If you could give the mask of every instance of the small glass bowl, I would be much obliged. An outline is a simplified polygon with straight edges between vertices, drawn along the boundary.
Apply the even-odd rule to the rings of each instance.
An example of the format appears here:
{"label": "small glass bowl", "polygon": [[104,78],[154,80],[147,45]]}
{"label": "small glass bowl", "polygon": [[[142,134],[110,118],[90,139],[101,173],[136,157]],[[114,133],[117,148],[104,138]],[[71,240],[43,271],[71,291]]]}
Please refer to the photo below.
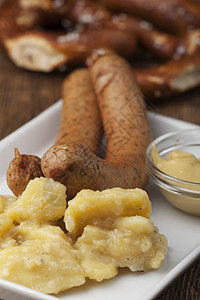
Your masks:
{"label": "small glass bowl", "polygon": [[146,161],[147,171],[150,176],[154,182],[159,188],[161,192],[168,201],[173,205],[179,209],[191,214],[200,215],[200,183],[196,183],[179,179],[167,174],[162,171],[154,164],[153,155],[153,149],[154,145],[155,145],[161,157],[165,159],[167,155],[171,152],[175,150],[179,150],[190,153],[194,154],[198,159],[200,156],[200,128],[194,128],[196,129],[191,129],[169,133],[163,135],[156,139],[148,146],[146,154]]}

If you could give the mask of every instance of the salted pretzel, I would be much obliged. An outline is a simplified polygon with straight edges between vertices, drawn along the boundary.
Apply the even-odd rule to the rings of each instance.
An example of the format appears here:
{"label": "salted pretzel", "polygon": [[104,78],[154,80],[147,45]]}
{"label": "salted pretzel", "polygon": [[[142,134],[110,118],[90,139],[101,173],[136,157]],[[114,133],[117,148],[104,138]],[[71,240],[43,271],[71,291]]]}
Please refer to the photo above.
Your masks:
{"label": "salted pretzel", "polygon": [[[199,10],[200,6],[192,1],[188,5],[184,0],[162,1],[162,5],[158,4],[158,0],[152,0],[144,8],[144,0],[128,0],[122,1],[102,0],[101,3],[89,0],[5,0],[0,12],[0,39],[9,56],[18,66],[33,70],[48,72],[66,63],[84,63],[95,48],[109,48],[128,58],[129,56],[134,61],[134,55],[138,40],[141,45],[148,50],[150,54],[159,59],[168,61],[160,66],[149,69],[138,69],[134,72],[139,83],[142,91],[147,98],[154,99],[169,96],[184,90],[182,89],[174,89],[169,86],[168,81],[169,77],[178,76],[178,72],[194,62],[200,50],[200,29],[192,29],[200,26]],[[157,22],[162,16],[165,21],[169,18],[168,12],[173,11],[179,17],[173,21],[174,32],[180,34],[176,35],[157,29],[154,24],[164,29],[162,21]],[[186,86],[186,90],[200,84],[195,78],[199,76],[198,66],[195,70],[195,76],[191,76],[190,84]],[[152,78],[162,77],[158,86],[149,79]],[[124,13],[134,10],[137,16]],[[62,24],[62,30],[45,30],[59,27]],[[107,8],[120,11],[119,13],[114,13]],[[158,13],[160,17],[154,21]],[[184,19],[180,14],[181,9]],[[168,30],[171,24],[167,24]],[[173,70],[177,70],[176,76]],[[168,91],[164,92],[167,86]],[[148,10],[148,16],[145,15]],[[195,52],[195,58],[192,57]]]}
{"label": "salted pretzel", "polygon": [[156,57],[162,59],[168,59],[172,56],[175,51],[177,40],[176,38],[168,34],[160,32],[154,28],[150,23],[135,17],[124,14],[114,14],[108,10],[104,7],[95,2],[88,0],[83,1],[81,6],[79,0],[75,0],[70,4],[70,8],[68,11],[67,16],[73,23],[78,24],[85,24],[99,28],[105,26],[109,28],[113,28],[131,32],[132,34],[136,35],[140,43],[147,49]]}
{"label": "salted pretzel", "polygon": [[141,90],[146,98],[152,100],[157,100],[169,97],[174,95],[179,94],[191,89],[200,85],[200,29],[197,29],[190,32],[187,32],[187,34],[179,39],[178,45],[173,55],[173,58],[164,63],[160,65],[149,68],[138,69],[133,67],[133,72],[137,80]]}
{"label": "salted pretzel", "polygon": [[177,33],[182,33],[189,29],[198,28],[200,27],[200,3],[194,0],[186,1],[188,0],[147,0],[149,1],[143,0],[101,0],[106,6],[114,10],[122,12],[131,13],[137,16],[150,22],[156,26],[168,32]]}
{"label": "salted pretzel", "polygon": [[[185,49],[183,54],[188,52],[190,47],[194,44],[194,40],[195,38],[198,44],[198,39],[196,39],[196,33],[190,32],[192,31],[186,32],[180,36],[176,36],[160,31],[154,27],[152,23],[148,22],[145,20],[123,13],[118,14],[114,14],[101,5],[93,1],[89,0],[85,0],[81,2],[80,0],[73,0],[70,4],[69,0],[69,8],[67,13],[67,17],[75,24],[88,24],[96,27],[105,26],[108,28],[116,28],[121,30],[128,31],[136,35],[141,44],[148,50],[157,58],[165,60],[170,59],[174,56],[175,58],[182,55],[180,48],[184,48]],[[80,2],[82,3],[80,6]]]}
{"label": "salted pretzel", "polygon": [[[103,26],[107,28],[117,29],[131,32],[132,34],[136,34],[140,42],[156,57],[160,59],[168,59],[176,55],[176,51],[180,52],[179,39],[166,33],[160,32],[154,28],[152,24],[146,21],[123,14],[115,15],[111,14],[108,10],[94,2],[87,0],[84,1],[76,0],[61,1],[60,5],[55,5],[56,1],[50,0],[33,0],[29,1],[25,0],[19,0],[19,5],[14,4],[18,6],[18,10],[15,14],[17,23],[26,27],[30,28],[38,24],[44,25],[43,24],[47,23],[47,16],[50,24],[53,18],[55,23],[55,15],[58,21],[58,13],[66,16],[75,24],[80,24],[85,25],[92,24],[95,29],[98,29]],[[184,38],[187,45],[187,34]],[[10,25],[10,29],[14,27],[14,25]],[[50,13],[54,12],[53,17]]]}
{"label": "salted pretzel", "polygon": [[[152,23],[146,21],[123,13],[115,15],[103,7],[89,0],[84,0],[80,6],[80,1],[74,1],[69,11],[68,16],[71,21],[80,24],[85,23],[94,24],[99,27],[102,23],[108,27],[115,28],[119,28],[136,34],[140,42],[153,54],[157,57],[163,59],[168,59],[169,61],[160,66],[152,68],[147,68],[143,70],[139,69],[134,71],[136,77],[142,91],[147,99],[155,100],[168,97],[188,90],[200,84],[200,70],[199,66],[200,54],[200,29],[190,30],[191,31],[186,30],[178,36],[173,35],[157,30]],[[192,5],[188,7],[190,13],[194,12],[198,15],[197,7],[194,3],[195,8],[193,12]],[[179,9],[188,6],[184,3],[179,3]],[[198,20],[193,27],[198,27],[199,25]],[[184,28],[188,27],[189,23],[185,22]],[[121,1],[121,5],[125,4]],[[178,27],[180,20],[176,26]]]}
{"label": "salted pretzel", "polygon": [[68,16],[72,22],[82,24],[82,23],[93,24],[99,27],[102,23],[108,27],[118,28],[135,33],[142,44],[157,57],[163,59],[171,59],[170,61],[158,67],[142,70],[135,70],[134,73],[139,83],[141,90],[147,99],[158,99],[174,95],[174,94],[181,93],[200,84],[199,63],[198,61],[200,49],[200,30],[187,31],[183,34],[179,36],[174,36],[170,34],[159,31],[150,23],[132,16],[124,14],[114,15],[103,7],[99,6],[95,3],[89,0],[85,0],[80,6],[80,1],[74,1],[69,11]]}
{"label": "salted pretzel", "polygon": [[19,4],[21,8],[26,9],[31,9],[35,7],[36,8],[40,8],[43,10],[47,11],[51,11],[55,12],[55,11],[59,12],[62,11],[66,11],[67,3],[67,1],[49,0],[19,0]]}
{"label": "salted pretzel", "polygon": [[[120,54],[124,56],[130,56],[134,51],[136,45],[136,41],[133,34],[112,28],[101,28],[101,30],[94,28],[93,29],[75,27],[70,31],[60,31],[56,32],[37,29],[37,25],[40,25],[40,20],[43,20],[43,16],[44,10],[39,7],[35,8],[38,13],[36,18],[32,17],[31,22],[19,21],[22,12],[25,12],[21,8],[19,0],[6,0],[1,7],[0,30],[0,38],[3,45],[11,59],[19,66],[27,69],[43,71],[50,71],[65,63],[82,62],[94,49],[104,47],[113,49]],[[27,7],[26,14],[29,11]]]}
{"label": "salted pretzel", "polygon": [[154,100],[154,101],[165,98],[188,91],[189,90],[200,85],[200,51],[198,50],[191,55],[182,55],[181,59],[175,60],[171,60],[163,64],[158,67],[152,67],[148,69],[133,69],[133,72],[142,91],[146,99]]}

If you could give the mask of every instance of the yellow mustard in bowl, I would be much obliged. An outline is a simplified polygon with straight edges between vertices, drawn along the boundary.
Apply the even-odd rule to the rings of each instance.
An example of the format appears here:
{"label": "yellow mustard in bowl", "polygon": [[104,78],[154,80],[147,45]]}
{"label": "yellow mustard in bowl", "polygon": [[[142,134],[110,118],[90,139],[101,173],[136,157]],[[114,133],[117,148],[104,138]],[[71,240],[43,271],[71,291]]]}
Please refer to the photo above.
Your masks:
{"label": "yellow mustard in bowl", "polygon": [[[193,154],[185,152],[179,150],[175,150],[169,153],[165,159],[161,156],[157,150],[155,145],[153,145],[152,153],[153,161],[156,167],[160,170],[165,174],[172,176],[168,180],[169,185],[173,186],[174,184],[173,177],[176,181],[177,178],[175,190],[173,192],[171,188],[167,189],[162,187],[161,185],[159,186],[160,190],[164,196],[171,204],[180,209],[186,212],[198,215],[200,215],[200,198],[193,197],[190,193],[187,193],[187,191],[192,190],[197,192],[200,191],[200,158],[195,157]],[[186,193],[179,192],[182,190],[186,189]]]}
{"label": "yellow mustard in bowl", "polygon": [[167,174],[182,180],[191,182],[200,183],[200,158],[196,158],[193,154],[184,152],[179,150],[175,150],[168,154],[166,158],[167,159],[163,159],[158,152],[155,146],[153,148],[153,159],[155,164],[159,169]]}

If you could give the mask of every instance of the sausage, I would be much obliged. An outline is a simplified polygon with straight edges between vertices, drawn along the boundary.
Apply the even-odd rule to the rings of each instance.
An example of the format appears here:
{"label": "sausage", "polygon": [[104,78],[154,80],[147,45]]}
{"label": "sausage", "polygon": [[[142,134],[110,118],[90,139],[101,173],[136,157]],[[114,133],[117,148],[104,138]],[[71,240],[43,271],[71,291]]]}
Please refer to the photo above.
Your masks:
{"label": "sausage", "polygon": [[108,55],[98,57],[90,67],[92,80],[96,91],[104,129],[106,137],[106,161],[114,163],[127,164],[127,162],[131,162],[130,167],[132,170],[132,175],[135,173],[136,177],[133,182],[133,177],[130,175],[129,179],[133,186],[143,187],[146,185],[147,179],[145,168],[145,155],[146,149],[151,140],[151,133],[149,123],[147,117],[145,104],[132,72],[130,65],[122,58],[115,54],[108,54]]}
{"label": "sausage", "polygon": [[102,126],[100,114],[98,106],[95,92],[92,84],[89,71],[85,68],[74,70],[63,82],[62,90],[63,102],[62,108],[61,121],[59,131],[55,143],[56,145],[65,144],[77,142],[87,146],[92,152],[97,153],[99,145],[101,138],[101,128]]}
{"label": "sausage", "polygon": [[[89,71],[85,68],[81,69],[77,69],[66,78],[63,84],[63,88],[62,92],[63,96],[63,103],[60,127],[58,133],[55,144],[69,143],[76,142],[80,142],[88,147],[92,152],[96,153],[98,149],[101,138],[101,120],[94,90],[91,81]],[[39,157],[31,155],[20,155],[19,151],[15,148],[15,157],[10,164],[7,171],[7,183],[12,192],[17,196],[23,192],[30,180],[36,177],[44,176],[41,170],[40,161]]]}
{"label": "sausage", "polygon": [[86,188],[97,190],[101,190],[118,186],[124,188],[145,187],[148,179],[145,168],[145,155],[146,149],[151,140],[151,134],[146,112],[145,104],[137,85],[130,66],[124,59],[115,54],[109,53],[101,56],[94,54],[95,60],[91,59],[90,72],[97,96],[106,138],[106,160],[100,158],[94,154],[84,145],[78,143],[74,143],[66,145],[56,145],[47,150],[41,159],[41,167],[43,172],[46,177],[50,177],[65,184],[72,197],[80,190]]}
{"label": "sausage", "polygon": [[30,155],[22,154],[22,156],[17,148],[14,149],[15,156],[13,160],[11,162],[7,170],[6,177],[7,183],[12,192],[17,196],[22,193],[25,189],[29,181],[34,178],[43,176],[43,174],[41,170],[40,159],[40,158],[34,155]]}

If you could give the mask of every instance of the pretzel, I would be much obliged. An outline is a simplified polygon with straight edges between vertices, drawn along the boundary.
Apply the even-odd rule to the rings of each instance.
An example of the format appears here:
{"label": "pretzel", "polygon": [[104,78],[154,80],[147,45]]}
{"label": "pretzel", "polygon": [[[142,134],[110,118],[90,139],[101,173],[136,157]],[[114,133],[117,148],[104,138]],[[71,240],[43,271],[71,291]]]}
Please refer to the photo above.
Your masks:
{"label": "pretzel", "polygon": [[[150,54],[159,59],[169,61],[160,66],[144,70],[138,69],[134,72],[144,95],[152,100],[172,95],[181,92],[180,88],[175,90],[168,86],[169,77],[177,77],[183,66],[196,59],[192,55],[199,51],[200,41],[200,29],[186,31],[186,29],[200,26],[197,20],[199,5],[193,2],[189,4],[184,1],[176,0],[165,1],[158,5],[158,0],[151,0],[143,9],[144,1],[130,0],[121,1],[101,0],[105,5],[121,12],[117,14],[109,10],[103,5],[90,0],[65,0],[61,1],[55,0],[8,0],[2,5],[0,16],[0,39],[9,56],[18,66],[32,70],[48,72],[66,63],[73,63],[80,64],[85,63],[93,50],[97,48],[111,48],[123,56],[133,58],[138,40],[141,45],[148,50]],[[157,29],[153,24],[161,24],[166,22],[158,22],[153,19],[157,14],[165,20],[170,17],[166,13],[171,11],[174,7],[174,13],[181,16],[173,23],[174,31],[180,35],[173,35]],[[50,27],[61,23],[66,28],[64,33],[47,31],[36,26]],[[196,76],[192,76],[189,85],[184,86],[186,90],[199,85]],[[134,8],[136,14],[147,19],[142,19],[122,12],[130,11]],[[153,77],[157,79],[159,75],[161,78],[158,86],[149,79]],[[180,11],[186,17],[189,13],[194,18],[182,18]],[[145,15],[149,8],[152,12]],[[177,68],[176,76],[173,72]],[[183,65],[181,64],[183,56]],[[168,91],[164,90],[168,87]]]}
{"label": "pretzel", "polygon": [[146,21],[129,15],[123,14],[114,15],[104,7],[95,2],[88,0],[81,1],[79,0],[73,0],[72,2],[68,1],[68,8],[66,12],[67,17],[75,24],[91,25],[97,28],[104,26],[107,28],[111,28],[118,29],[131,32],[133,35],[137,35],[138,40],[153,54],[158,58],[163,59],[169,59],[173,57],[176,59],[182,55],[192,51],[191,50],[195,45],[199,43],[199,32],[198,30],[186,32],[180,36],[174,36],[158,30],[150,23]]}
{"label": "pretzel", "polygon": [[149,1],[143,0],[102,0],[101,2],[111,9],[116,10],[122,12],[131,13],[144,19],[150,22],[156,26],[168,32],[177,33],[182,33],[189,29],[196,28],[200,28],[200,4],[193,0],[188,1],[186,0],[147,0]]}
{"label": "pretzel", "polygon": [[144,45],[146,49],[150,50],[155,56],[162,59],[166,59],[170,58],[175,50],[176,43],[176,39],[168,34],[162,33],[153,28],[152,24],[134,17],[123,14],[113,14],[104,7],[95,2],[88,0],[83,1],[81,6],[79,0],[74,0],[70,5],[69,12],[68,10],[67,17],[75,24],[85,24],[99,28],[103,26],[110,28],[113,28],[131,32],[133,35],[137,35],[138,40]]}
{"label": "pretzel", "polygon": [[41,8],[42,10],[49,11],[60,11],[61,9],[65,11],[66,11],[67,1],[63,1],[47,0],[19,0],[19,5],[24,9],[31,9],[35,7],[36,8]]}
{"label": "pretzel", "polygon": [[190,43],[194,44],[194,38],[196,38],[196,32],[193,39],[193,32],[186,32],[180,36],[174,36],[170,34],[157,30],[151,23],[141,19],[125,14],[113,14],[104,7],[96,3],[89,0],[85,0],[81,2],[82,4],[80,5],[80,0],[74,0],[69,6],[67,16],[73,23],[78,24],[87,24],[97,27],[104,26],[110,28],[117,28],[121,30],[128,31],[137,36],[138,39],[141,43],[147,49],[157,58],[166,60],[177,56],[181,56],[181,52],[180,48],[185,48],[185,52],[188,52],[187,48],[191,47]]}
{"label": "pretzel", "polygon": [[18,22],[21,11],[18,0],[7,0],[1,8],[0,29],[0,38],[3,45],[11,59],[19,66],[27,69],[43,71],[50,71],[65,63],[82,62],[94,49],[104,47],[113,49],[120,54],[124,56],[130,56],[134,51],[136,45],[136,41],[132,34],[112,28],[103,28],[99,30],[95,28],[91,29],[85,28],[76,28],[72,31],[66,32],[54,32],[35,29],[35,27],[40,19],[42,19],[40,15],[27,25],[25,22],[20,23]]}
{"label": "pretzel", "polygon": [[[178,46],[178,40],[174,37],[168,34],[159,32],[148,22],[124,15],[113,15],[104,8],[95,3],[88,0],[84,1],[80,6],[80,0],[71,1],[64,3],[61,10],[63,14],[65,12],[72,22],[76,24],[89,24],[96,25],[94,29],[104,26],[107,28],[118,29],[131,32],[134,36],[136,33],[140,41],[147,49],[157,57],[163,59],[168,59],[173,56]],[[18,21],[18,31],[20,31],[19,25],[24,25],[30,28],[39,23],[44,23],[44,12],[42,15],[42,11],[49,12],[55,11],[58,8],[54,8],[52,0],[32,1],[19,0],[19,5],[14,4],[18,10],[15,14],[19,16],[15,19]],[[8,27],[13,28],[15,24],[13,24]],[[19,9],[20,4],[23,9]],[[10,30],[6,27],[6,31]],[[69,37],[72,37],[71,33]],[[27,35],[25,39],[28,39]],[[46,60],[48,60],[47,56]]]}
{"label": "pretzel", "polygon": [[[157,57],[163,59],[169,59],[171,60],[161,66],[143,70],[139,69],[134,72],[141,90],[147,99],[156,100],[160,98],[172,96],[172,95],[186,91],[199,85],[199,70],[198,57],[200,49],[200,30],[186,31],[179,36],[174,36],[170,34],[159,31],[150,23],[132,16],[124,14],[114,15],[109,12],[103,7],[97,5],[88,0],[85,0],[82,5],[78,5],[79,1],[74,1],[68,16],[74,23],[83,23],[85,22],[90,25],[94,23],[98,26],[102,24],[112,28],[118,28],[135,33],[136,34],[140,42]],[[191,76],[186,84],[181,84],[181,80],[188,77]],[[196,67],[195,62],[197,62]]]}
{"label": "pretzel", "polygon": [[161,98],[166,98],[174,95],[179,94],[191,89],[200,85],[200,52],[198,48],[192,55],[183,55],[180,59],[167,62],[160,66],[142,70],[133,69],[133,72],[136,78],[141,90],[144,95],[146,99],[157,100]]}

